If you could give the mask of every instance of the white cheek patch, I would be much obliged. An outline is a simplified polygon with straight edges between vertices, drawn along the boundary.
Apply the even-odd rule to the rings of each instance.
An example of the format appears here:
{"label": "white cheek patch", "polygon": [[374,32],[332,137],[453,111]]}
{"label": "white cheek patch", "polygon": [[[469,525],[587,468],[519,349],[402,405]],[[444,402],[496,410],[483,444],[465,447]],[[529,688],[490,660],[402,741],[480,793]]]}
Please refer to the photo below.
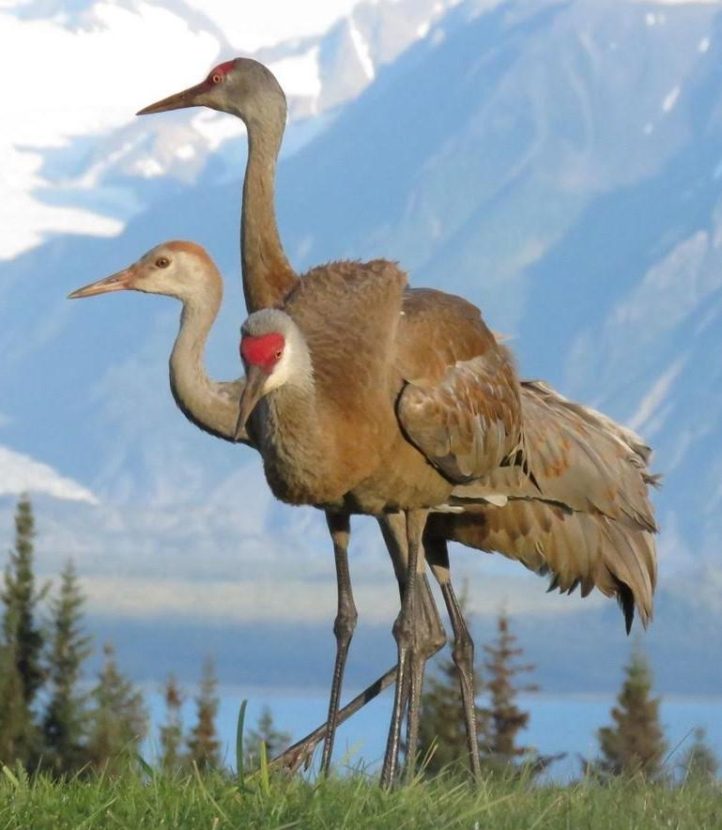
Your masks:
{"label": "white cheek patch", "polygon": [[264,386],[264,393],[267,393],[282,386],[289,380],[291,373],[290,347],[287,345],[281,357],[271,373],[268,377]]}

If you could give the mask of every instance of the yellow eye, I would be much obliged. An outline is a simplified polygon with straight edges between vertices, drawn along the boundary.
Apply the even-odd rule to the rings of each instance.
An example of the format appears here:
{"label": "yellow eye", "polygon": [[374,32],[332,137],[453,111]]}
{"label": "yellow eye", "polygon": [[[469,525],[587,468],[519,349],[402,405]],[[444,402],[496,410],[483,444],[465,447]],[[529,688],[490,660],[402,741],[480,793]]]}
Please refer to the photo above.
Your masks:
{"label": "yellow eye", "polygon": [[223,80],[223,75],[220,73],[215,73],[211,76],[211,80],[212,84],[216,85],[222,82]]}
{"label": "yellow eye", "polygon": [[155,263],[156,267],[161,268],[165,268],[169,266],[170,262],[169,258],[163,256],[156,259]]}

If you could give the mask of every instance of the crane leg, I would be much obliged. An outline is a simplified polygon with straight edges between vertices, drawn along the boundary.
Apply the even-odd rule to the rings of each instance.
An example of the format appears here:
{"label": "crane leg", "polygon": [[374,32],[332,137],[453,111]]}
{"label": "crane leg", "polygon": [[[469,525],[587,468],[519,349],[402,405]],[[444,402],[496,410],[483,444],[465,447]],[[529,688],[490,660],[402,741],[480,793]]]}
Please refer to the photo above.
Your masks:
{"label": "crane leg", "polygon": [[[399,586],[400,595],[403,600],[408,574],[408,549],[405,517],[400,513],[378,516],[378,521],[392,561]],[[425,574],[420,584],[421,625],[420,649],[427,659],[441,649],[446,642],[446,635]],[[319,726],[271,761],[274,766],[292,772],[308,762],[317,745],[326,738],[329,725],[329,720]],[[336,727],[344,722],[376,697],[396,679],[398,670],[396,664],[342,708],[337,710]],[[408,684],[403,692],[404,702],[408,695]],[[342,606],[340,595],[341,589],[339,582],[339,611]],[[347,564],[344,572],[348,574]],[[333,548],[336,552],[336,540]],[[340,573],[337,566],[337,578]]]}
{"label": "crane leg", "polygon": [[[310,764],[311,757],[316,747],[325,737],[328,723],[324,722],[311,732],[274,758],[271,762],[271,766],[278,769],[283,769],[290,773],[294,772],[300,767]],[[395,665],[388,669],[385,673],[338,711],[337,718],[337,726],[343,723],[377,696],[395,681],[397,674],[397,666]]]}
{"label": "crane leg", "polygon": [[425,562],[421,552],[423,532],[427,515],[427,510],[413,509],[406,512],[406,533],[408,548],[407,584],[404,591],[401,609],[393,628],[398,650],[398,668],[394,702],[381,779],[382,786],[390,787],[395,780],[398,763],[401,725],[404,709],[405,699],[408,693],[409,731],[407,738],[407,774],[413,775],[418,733],[418,712],[425,659],[419,648],[420,616],[419,610],[422,579]]}
{"label": "crane leg", "polygon": [[324,776],[329,774],[331,758],[338,719],[340,697],[346,661],[350,644],[358,617],[353,597],[348,561],[348,546],[350,534],[350,518],[348,514],[338,514],[327,512],[326,519],[333,543],[336,568],[338,607],[333,629],[336,639],[336,653],[322,757],[321,762],[321,772]]}
{"label": "crane leg", "polygon": [[475,702],[474,645],[459,602],[452,586],[447,544],[445,539],[430,538],[427,533],[425,540],[427,560],[440,587],[452,625],[454,640],[452,655],[458,674],[463,707],[471,772],[474,779],[479,780],[481,775]]}

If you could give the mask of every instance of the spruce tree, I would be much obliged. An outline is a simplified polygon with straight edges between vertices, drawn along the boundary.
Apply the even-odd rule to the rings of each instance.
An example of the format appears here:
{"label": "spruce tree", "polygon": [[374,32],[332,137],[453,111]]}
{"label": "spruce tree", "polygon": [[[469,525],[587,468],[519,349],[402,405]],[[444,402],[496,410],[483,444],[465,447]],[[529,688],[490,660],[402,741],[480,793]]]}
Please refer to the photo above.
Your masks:
{"label": "spruce tree", "polygon": [[289,733],[275,729],[272,712],[268,706],[264,706],[259,717],[255,728],[249,731],[244,743],[245,747],[245,767],[251,769],[259,765],[261,754],[261,744],[265,745],[267,758],[272,758],[286,750],[292,741]]}
{"label": "spruce tree", "polygon": [[43,735],[44,739],[43,766],[61,775],[74,773],[86,763],[85,738],[87,711],[87,695],[81,694],[78,687],[83,663],[90,653],[90,638],[83,633],[81,624],[84,598],[80,590],[72,562],[68,562],[62,574],[58,597],[51,602],[52,622],[50,650],[48,665],[50,696],[43,721]]}
{"label": "spruce tree", "polygon": [[195,764],[201,772],[220,767],[220,744],[217,734],[215,721],[218,709],[217,682],[212,659],[208,658],[204,661],[199,694],[196,700],[196,722],[187,741],[189,761]]}
{"label": "spruce tree", "polygon": [[27,767],[34,761],[39,744],[37,728],[32,718],[32,714],[24,700],[22,679],[18,671],[13,650],[5,646],[0,649],[0,763],[13,766],[17,761]]}
{"label": "spruce tree", "polygon": [[518,675],[533,671],[533,665],[517,663],[524,650],[516,645],[516,636],[511,632],[508,615],[502,610],[497,620],[497,638],[492,644],[483,646],[487,656],[484,666],[490,701],[488,708],[482,708],[480,712],[488,725],[488,738],[485,750],[487,765],[503,769],[511,767],[516,759],[524,757],[528,760],[535,759],[535,765],[542,769],[545,764],[535,757],[533,749],[516,744],[518,733],[527,726],[530,715],[518,707],[516,700],[519,693],[538,691],[538,686],[534,684],[518,685],[515,679]]}
{"label": "spruce tree", "polygon": [[659,779],[663,774],[662,763],[667,749],[659,719],[659,707],[660,699],[651,697],[652,678],[650,669],[642,652],[636,646],[625,669],[625,678],[615,706],[611,711],[613,724],[599,729],[598,734],[601,757],[592,769],[606,776],[630,776],[639,775],[650,780]]}
{"label": "spruce tree", "polygon": [[160,729],[160,739],[161,751],[160,764],[162,769],[169,772],[175,772],[182,768],[185,760],[182,752],[183,736],[183,729],[181,712],[183,701],[183,694],[174,676],[170,675],[166,682],[164,690],[164,697],[166,708],[166,722]]}
{"label": "spruce tree", "polygon": [[107,643],[104,647],[104,662],[95,687],[91,693],[94,704],[90,719],[90,732],[88,742],[88,756],[94,768],[105,771],[113,775],[122,774],[127,768],[130,761],[135,758],[140,743],[145,735],[147,727],[147,718],[141,694],[120,672],[116,664],[114,648]]}
{"label": "spruce tree", "polygon": [[29,498],[25,495],[19,499],[15,516],[15,543],[5,570],[3,587],[0,597],[3,606],[2,621],[2,661],[3,665],[2,694],[0,698],[0,755],[5,762],[18,760],[25,765],[32,764],[39,749],[40,733],[34,718],[33,705],[37,693],[44,680],[42,653],[44,642],[43,630],[37,620],[37,609],[44,592],[36,590],[34,570],[34,542],[35,532],[33,510]]}

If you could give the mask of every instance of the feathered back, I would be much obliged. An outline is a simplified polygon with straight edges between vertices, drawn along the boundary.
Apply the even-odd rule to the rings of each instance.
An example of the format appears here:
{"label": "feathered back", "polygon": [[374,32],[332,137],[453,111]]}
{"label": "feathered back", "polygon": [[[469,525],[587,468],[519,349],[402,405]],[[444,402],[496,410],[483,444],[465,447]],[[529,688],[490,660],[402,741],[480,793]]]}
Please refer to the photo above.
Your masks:
{"label": "feathered back", "polygon": [[366,263],[334,262],[313,269],[305,275],[287,299],[284,308],[300,328],[306,340],[311,355],[317,392],[326,403],[342,412],[356,412],[360,402],[373,400],[376,394],[386,393],[392,345],[396,334],[406,276],[395,264],[385,260],[376,260]]}

